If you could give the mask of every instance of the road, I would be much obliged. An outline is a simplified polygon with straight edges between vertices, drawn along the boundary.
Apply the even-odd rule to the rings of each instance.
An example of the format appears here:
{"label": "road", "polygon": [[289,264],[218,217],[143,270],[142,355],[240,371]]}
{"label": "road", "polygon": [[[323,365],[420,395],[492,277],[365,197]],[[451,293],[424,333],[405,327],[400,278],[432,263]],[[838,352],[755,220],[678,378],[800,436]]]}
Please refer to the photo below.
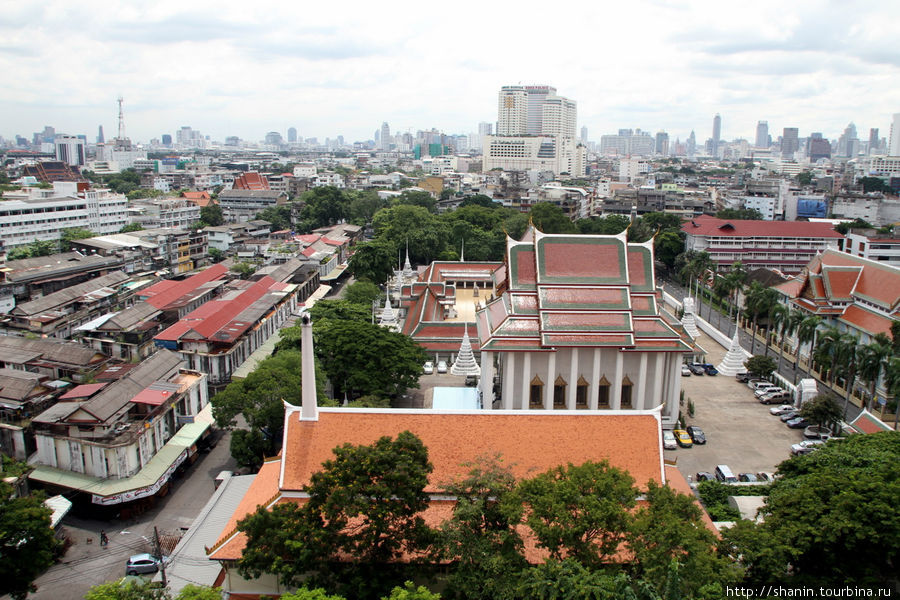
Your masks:
{"label": "road", "polygon": [[[91,586],[124,577],[124,565],[130,555],[150,551],[154,525],[161,535],[179,533],[190,526],[214,491],[214,479],[223,470],[236,470],[236,464],[231,457],[229,448],[230,434],[226,433],[211,452],[199,455],[198,459],[181,478],[173,482],[170,493],[158,502],[155,507],[134,519],[105,521],[87,519],[68,516],[63,520],[63,526],[74,543],[59,562],[37,579],[38,591],[27,597],[36,600],[80,600]],[[99,533],[103,529],[109,535],[109,544],[105,547],[99,547]]]}
{"label": "road", "polygon": [[[729,338],[733,338],[737,324],[710,304],[705,302],[697,306],[698,315],[718,329]],[[785,357],[778,372],[786,379],[794,383],[809,376],[803,369],[797,368],[793,362]],[[739,333],[739,341],[742,348],[750,352],[752,346],[754,354],[759,355],[765,353],[765,345],[758,340],[752,344],[752,336],[742,328]],[[668,293],[674,297],[680,302],[688,295],[687,290],[675,281],[665,280],[662,287]],[[862,409],[851,403],[847,405],[847,410],[844,421],[849,422],[856,418]],[[838,396],[826,386],[820,382],[819,388],[821,393],[827,393],[834,396],[843,408],[844,399]],[[778,363],[778,356],[776,351],[772,350],[769,355]]]}

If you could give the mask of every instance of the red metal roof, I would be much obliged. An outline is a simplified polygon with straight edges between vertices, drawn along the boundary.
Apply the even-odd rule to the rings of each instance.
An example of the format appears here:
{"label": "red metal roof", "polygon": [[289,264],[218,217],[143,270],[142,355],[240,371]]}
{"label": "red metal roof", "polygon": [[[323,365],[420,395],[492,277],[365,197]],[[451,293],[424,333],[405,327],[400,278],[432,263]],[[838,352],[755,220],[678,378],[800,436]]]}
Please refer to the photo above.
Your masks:
{"label": "red metal roof", "polygon": [[148,388],[143,390],[131,399],[132,403],[146,404],[156,406],[162,405],[172,394],[166,390],[159,390]]}
{"label": "red metal roof", "polygon": [[108,385],[107,383],[98,383],[94,384],[82,384],[70,390],[60,397],[60,400],[66,400],[88,398],[92,396]]}
{"label": "red metal roof", "polygon": [[222,278],[227,272],[227,268],[221,264],[216,264],[182,281],[167,280],[153,285],[140,292],[141,297],[157,309],[163,310],[169,305],[197,288],[202,284]]}
{"label": "red metal roof", "polygon": [[823,223],[791,221],[727,220],[705,215],[701,215],[686,222],[682,225],[682,231],[689,235],[728,237],[782,237],[805,238],[843,238],[843,235],[834,230],[834,226],[829,223]]}

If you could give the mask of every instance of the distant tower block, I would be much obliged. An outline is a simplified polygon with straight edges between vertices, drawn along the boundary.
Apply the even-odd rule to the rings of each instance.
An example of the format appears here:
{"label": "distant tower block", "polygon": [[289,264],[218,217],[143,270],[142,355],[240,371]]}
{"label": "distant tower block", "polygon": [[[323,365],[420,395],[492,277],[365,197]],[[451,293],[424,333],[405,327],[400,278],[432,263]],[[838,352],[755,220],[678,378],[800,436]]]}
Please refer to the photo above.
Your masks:
{"label": "distant tower block", "polygon": [[716,367],[720,374],[731,376],[748,372],[744,364],[748,356],[741,346],[738,339],[739,329],[736,329],[735,334],[728,351],[721,362]]}
{"label": "distant tower block", "polygon": [[683,307],[684,313],[682,319],[682,324],[686,332],[695,340],[699,337],[699,332],[696,325],[694,313],[694,299],[689,297],[683,299]]}
{"label": "distant tower block", "polygon": [[454,375],[470,375],[481,376],[481,369],[475,360],[467,330],[467,324],[464,331],[464,336],[456,360],[451,367],[450,372]]}

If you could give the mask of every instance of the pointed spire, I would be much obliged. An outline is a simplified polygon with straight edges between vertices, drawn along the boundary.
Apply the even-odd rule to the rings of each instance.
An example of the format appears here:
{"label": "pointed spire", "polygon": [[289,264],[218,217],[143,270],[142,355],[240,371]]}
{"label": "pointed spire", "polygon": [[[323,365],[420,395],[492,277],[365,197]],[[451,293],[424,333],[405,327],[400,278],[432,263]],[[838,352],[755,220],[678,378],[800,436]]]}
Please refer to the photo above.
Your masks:
{"label": "pointed spire", "polygon": [[318,413],[314,359],[314,346],[313,342],[311,318],[308,312],[304,312],[301,317],[301,410],[300,421],[318,421]]}
{"label": "pointed spire", "polygon": [[681,322],[686,332],[695,340],[699,337],[699,332],[696,324],[694,312],[694,302],[693,298],[688,297],[683,299],[683,311],[684,313]]}
{"label": "pointed spire", "polygon": [[385,298],[385,304],[379,320],[379,325],[387,327],[397,327],[397,317],[391,306],[389,299],[389,294],[387,294]]}
{"label": "pointed spire", "polygon": [[464,253],[464,237],[461,242],[460,262],[465,262]]}
{"label": "pointed spire", "polygon": [[408,239],[407,237],[406,246],[406,253],[405,260],[403,268],[403,276],[408,279],[412,278],[414,274],[411,266],[409,258],[408,243]]}
{"label": "pointed spire", "polygon": [[730,347],[723,359],[716,368],[723,375],[731,376],[748,372],[744,364],[748,356],[747,352],[741,347],[739,340],[739,328],[736,328],[734,337],[731,342]]}
{"label": "pointed spire", "polygon": [[481,369],[475,360],[467,330],[467,322],[464,331],[464,335],[456,360],[451,367],[450,372],[454,375],[470,375],[481,376]]}

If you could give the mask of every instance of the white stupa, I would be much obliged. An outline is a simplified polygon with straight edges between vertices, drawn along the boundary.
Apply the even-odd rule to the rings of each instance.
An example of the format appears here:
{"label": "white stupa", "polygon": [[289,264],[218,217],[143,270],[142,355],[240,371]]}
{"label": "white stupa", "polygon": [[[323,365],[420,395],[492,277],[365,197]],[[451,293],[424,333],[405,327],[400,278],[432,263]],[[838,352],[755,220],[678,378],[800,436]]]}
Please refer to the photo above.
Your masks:
{"label": "white stupa", "polygon": [[398,327],[398,322],[396,313],[393,310],[390,303],[389,294],[385,295],[385,304],[380,316],[379,321],[379,326],[395,329]]}
{"label": "white stupa", "polygon": [[480,367],[475,360],[467,330],[466,324],[463,338],[456,360],[451,367],[450,373],[454,375],[471,375],[480,376],[481,372]]}
{"label": "white stupa", "polygon": [[740,329],[736,329],[735,334],[728,351],[720,363],[716,367],[720,374],[728,376],[733,376],[742,373],[746,373],[748,369],[743,365],[747,358],[747,354],[740,345],[738,337]]}
{"label": "white stupa", "polygon": [[683,298],[683,316],[681,322],[686,332],[695,340],[699,337],[699,332],[696,325],[694,310],[694,301],[692,297]]}

